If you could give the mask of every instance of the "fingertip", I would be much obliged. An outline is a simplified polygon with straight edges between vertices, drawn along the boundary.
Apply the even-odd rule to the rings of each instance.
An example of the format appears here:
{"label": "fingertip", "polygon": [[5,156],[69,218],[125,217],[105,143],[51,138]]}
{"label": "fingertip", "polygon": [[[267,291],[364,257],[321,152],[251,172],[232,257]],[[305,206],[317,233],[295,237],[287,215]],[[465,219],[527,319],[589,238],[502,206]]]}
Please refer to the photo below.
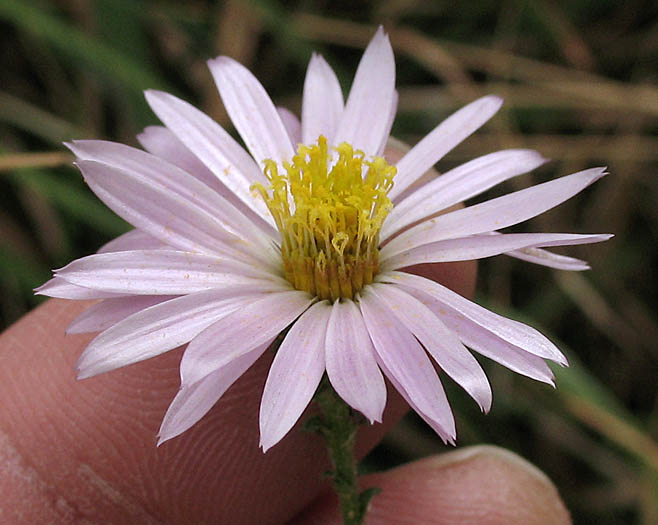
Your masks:
{"label": "fingertip", "polygon": [[[516,454],[494,446],[474,446],[419,460],[387,472],[363,477],[361,487],[379,487],[383,491],[372,500],[366,521],[370,525],[392,523],[391,516],[395,517],[395,523],[478,523],[484,524],[505,523],[544,524],[558,525],[571,523],[570,516],[554,485],[543,472]],[[317,502],[293,523],[340,523],[337,504],[333,495],[328,495]]]}

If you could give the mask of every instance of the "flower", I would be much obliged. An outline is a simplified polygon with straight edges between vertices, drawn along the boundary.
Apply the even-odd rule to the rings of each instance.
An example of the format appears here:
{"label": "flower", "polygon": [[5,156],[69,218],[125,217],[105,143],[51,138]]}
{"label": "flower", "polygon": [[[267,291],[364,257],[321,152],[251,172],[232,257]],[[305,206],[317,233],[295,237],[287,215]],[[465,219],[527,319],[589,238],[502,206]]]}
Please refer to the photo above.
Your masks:
{"label": "flower", "polygon": [[312,56],[305,79],[301,122],[285,109],[275,107],[259,82],[245,67],[225,56],[208,62],[227,110],[249,153],[209,117],[171,94],[148,90],[145,98],[166,127],[149,127],[138,137],[147,152],[107,141],[78,141],[68,144],[88,185],[110,208],[137,228],[102,247],[97,254],[82,258],[55,272],[55,277],[36,291],[41,294],[72,299],[101,299],[70,324],[69,333],[100,331],[78,359],[79,378],[85,378],[149,358],[188,343],[180,365],[181,388],[168,409],[159,433],[161,443],[183,432],[199,420],[288,326],[264,386],[260,412],[261,447],[266,451],[290,430],[311,400],[325,372],[338,395],[372,422],[381,420],[386,401],[384,375],[444,441],[455,442],[455,422],[432,359],[487,412],[493,397],[487,378],[469,348],[525,376],[551,384],[553,375],[545,359],[565,365],[567,360],[551,342],[533,328],[492,313],[435,282],[400,270],[414,264],[475,259],[504,253],[543,265],[572,270],[586,269],[586,262],[544,251],[544,247],[603,241],[608,235],[498,233],[502,229],[531,218],[568,199],[605,174],[603,168],[590,169],[445,214],[440,212],[505,180],[538,167],[546,160],[531,150],[506,150],[478,157],[420,186],[418,179],[444,155],[486,122],[503,104],[497,96],[485,96],[448,117],[392,167],[382,158],[396,110],[395,65],[388,38],[380,27],[364,53],[345,104],[334,72],[319,55]]}

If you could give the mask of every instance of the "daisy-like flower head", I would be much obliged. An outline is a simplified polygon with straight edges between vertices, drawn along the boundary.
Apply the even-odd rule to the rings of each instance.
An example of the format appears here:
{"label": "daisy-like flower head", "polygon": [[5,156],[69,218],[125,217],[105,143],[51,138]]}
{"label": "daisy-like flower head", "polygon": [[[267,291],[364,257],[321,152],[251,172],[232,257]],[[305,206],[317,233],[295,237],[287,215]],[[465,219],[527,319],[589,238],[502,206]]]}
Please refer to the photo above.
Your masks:
{"label": "daisy-like flower head", "polygon": [[551,253],[544,247],[599,242],[609,235],[498,233],[501,229],[525,221],[565,201],[605,174],[602,168],[591,169],[442,215],[441,211],[546,162],[531,150],[505,150],[479,157],[420,185],[419,178],[449,151],[486,122],[503,103],[495,96],[482,97],[450,116],[392,166],[383,156],[396,110],[394,58],[387,36],[380,28],[363,55],[346,103],[334,72],[318,54],[311,58],[304,86],[301,122],[289,111],[275,107],[261,85],[247,69],[226,56],[208,62],[226,108],[249,153],[209,117],[172,95],[148,90],[146,99],[166,127],[149,127],[138,137],[147,152],[107,141],[75,141],[69,146],[88,185],[109,207],[135,227],[99,250],[62,268],[37,293],[72,299],[100,299],[69,326],[69,333],[99,332],[77,362],[81,379],[134,363],[188,343],[180,365],[181,387],[166,414],[160,430],[160,443],[181,433],[198,421],[287,327],[265,384],[260,411],[261,446],[267,451],[291,429],[311,399],[325,373],[338,395],[372,422],[381,420],[386,401],[384,375],[445,442],[455,442],[455,422],[433,362],[468,392],[485,412],[491,407],[492,393],[484,372],[468,348],[526,376],[551,384],[553,376],[545,360],[566,364],[565,356],[547,339],[531,327],[494,314],[433,281],[400,270],[416,264],[478,259],[503,253],[543,265],[570,270],[587,269],[583,261]]}

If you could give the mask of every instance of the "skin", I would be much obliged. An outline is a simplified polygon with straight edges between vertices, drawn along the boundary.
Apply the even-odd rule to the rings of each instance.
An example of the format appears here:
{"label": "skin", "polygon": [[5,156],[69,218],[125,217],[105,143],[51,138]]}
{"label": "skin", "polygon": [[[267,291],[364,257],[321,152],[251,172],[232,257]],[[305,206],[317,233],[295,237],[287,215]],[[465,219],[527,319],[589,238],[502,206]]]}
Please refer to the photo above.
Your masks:
{"label": "skin", "polygon": [[[75,361],[94,335],[64,335],[65,328],[89,303],[50,299],[0,335],[0,495],[0,523],[135,523],[326,524],[341,523],[335,499],[321,473],[329,468],[321,437],[300,431],[299,424],[279,443],[264,455],[258,447],[258,409],[265,380],[273,356],[269,351],[233,385],[214,408],[190,430],[156,448],[156,437],[163,415],[179,387],[179,364],[183,349],[86,380],[75,380]],[[458,449],[439,456],[426,458],[385,473],[362,477],[362,486],[379,486],[383,491],[372,501],[366,524],[419,523],[498,523],[551,524],[570,523],[569,516],[554,486],[539,470],[508,451],[487,446]],[[468,263],[417,266],[413,271],[442,283],[465,296],[473,296],[477,265]],[[409,409],[391,386],[383,423],[361,428],[358,437],[358,456],[364,456]]]}

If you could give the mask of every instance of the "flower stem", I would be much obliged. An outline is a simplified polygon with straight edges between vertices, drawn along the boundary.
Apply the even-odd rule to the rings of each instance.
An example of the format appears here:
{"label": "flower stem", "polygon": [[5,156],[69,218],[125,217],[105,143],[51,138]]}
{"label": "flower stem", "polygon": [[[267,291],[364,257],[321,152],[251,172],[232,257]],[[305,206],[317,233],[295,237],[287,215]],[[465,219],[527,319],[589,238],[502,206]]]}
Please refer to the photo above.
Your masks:
{"label": "flower stem", "polygon": [[362,524],[370,499],[380,490],[372,488],[359,494],[357,465],[354,455],[354,448],[356,432],[360,422],[359,417],[336,393],[325,376],[315,395],[315,400],[321,412],[321,416],[308,421],[307,425],[309,429],[319,432],[325,439],[334,470],[330,474],[332,478],[334,487],[339,499],[343,521],[344,525],[358,525]]}

